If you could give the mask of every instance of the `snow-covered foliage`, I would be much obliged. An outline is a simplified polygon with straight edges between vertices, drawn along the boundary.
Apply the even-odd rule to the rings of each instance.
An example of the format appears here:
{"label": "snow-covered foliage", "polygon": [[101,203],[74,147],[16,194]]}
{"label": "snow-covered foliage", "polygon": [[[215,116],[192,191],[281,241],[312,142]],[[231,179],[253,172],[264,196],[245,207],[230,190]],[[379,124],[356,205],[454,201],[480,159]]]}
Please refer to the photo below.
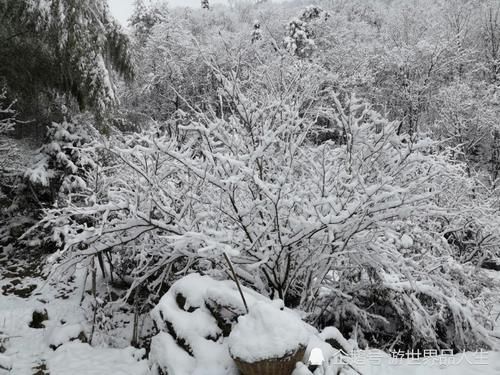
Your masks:
{"label": "snow-covered foliage", "polygon": [[[10,142],[5,137],[6,134],[12,131],[15,123],[15,112],[13,108],[13,103],[5,103],[6,99],[6,90],[4,87],[0,92],[0,158],[1,156],[0,165],[0,170],[3,174],[3,169],[7,167],[8,164],[10,164],[10,157],[13,153]],[[1,195],[1,189],[0,192]]]}
{"label": "snow-covered foliage", "polygon": [[286,28],[287,34],[284,41],[286,49],[290,51],[291,53],[301,57],[310,57],[316,48],[316,45],[314,41],[314,36],[313,25],[310,24],[328,20],[329,14],[319,7],[311,5],[302,10],[300,16],[289,21]]}
{"label": "snow-covered foliage", "polygon": [[[220,94],[231,111],[221,118],[210,113],[179,114],[183,120],[143,132],[111,139],[99,147],[112,155],[118,168],[103,177],[103,189],[75,203],[70,199],[66,206],[47,211],[44,223],[54,223],[54,237],[65,245],[60,255],[66,264],[85,262],[94,256],[110,253],[116,268],[125,274],[134,288],[153,278],[157,285],[180,270],[211,268],[220,263],[222,250],[232,255],[238,274],[246,283],[265,295],[278,296],[289,306],[298,306],[309,313],[311,321],[358,327],[357,335],[371,342],[382,341],[392,346],[405,341],[417,345],[463,348],[489,342],[483,308],[468,298],[469,290],[454,281],[457,276],[467,277],[456,261],[445,234],[467,214],[444,187],[452,185],[458,189],[469,184],[462,165],[451,160],[450,154],[437,152],[437,145],[428,138],[413,138],[398,134],[398,123],[387,121],[367,104],[353,96],[340,96],[328,90],[322,92],[321,115],[332,120],[342,132],[341,139],[315,144],[309,138],[316,122],[318,108],[310,104],[309,98],[320,89],[310,78],[313,73],[306,65],[298,65],[292,88],[267,95],[267,90],[277,89],[272,80],[260,80],[258,85],[245,85],[232,76],[226,77],[215,65],[211,68],[222,84]],[[494,213],[485,206],[477,223],[492,219]],[[495,231],[492,227],[489,238],[496,241]],[[389,340],[394,329],[400,334]],[[129,264],[125,270],[116,264]],[[206,257],[210,263],[199,262]]]}
{"label": "snow-covered foliage", "polygon": [[134,11],[128,21],[129,25],[133,30],[136,42],[141,43],[145,43],[151,32],[151,29],[165,17],[166,7],[158,3],[145,2],[144,0],[137,0],[135,3]]}
{"label": "snow-covered foliage", "polygon": [[8,134],[12,132],[15,124],[15,120],[16,112],[13,108],[14,103],[7,103],[7,93],[5,88],[2,88],[0,92],[0,178],[3,182],[0,182],[0,207],[4,205],[4,200],[6,200],[6,196],[4,190],[8,188],[9,182],[12,172],[15,168],[15,164],[14,160],[17,150],[13,142],[8,138]]}
{"label": "snow-covered foliage", "polygon": [[16,62],[26,51],[19,51],[17,43],[24,44],[31,53],[25,67],[36,84],[45,89],[58,91],[73,97],[82,109],[93,109],[100,117],[117,102],[116,90],[112,69],[126,77],[132,77],[132,68],[128,52],[128,40],[117,23],[109,13],[107,2],[102,0],[4,0],[0,5],[0,12],[3,18],[3,26],[0,32],[3,36],[10,60],[2,59],[2,64],[9,73],[5,78],[8,86],[19,92],[30,89],[22,85],[29,85],[30,81],[18,73]]}
{"label": "snow-covered foliage", "polygon": [[286,48],[292,53],[302,57],[310,56],[315,49],[315,45],[314,41],[311,37],[311,33],[308,29],[308,24],[304,21],[295,17],[294,19],[290,20],[287,26],[287,31],[288,35],[284,41]]}
{"label": "snow-covered foliage", "polygon": [[95,137],[96,131],[90,125],[83,122],[79,124],[67,122],[52,124],[47,133],[47,143],[44,144],[36,155],[31,167],[27,168],[24,173],[25,184],[33,191],[39,204],[51,205],[58,198],[63,199],[68,193],[72,193],[91,190],[93,188],[88,186],[89,180],[88,175],[96,166],[95,161],[97,154],[90,144]]}
{"label": "snow-covered foliage", "polygon": [[14,103],[6,103],[7,97],[7,93],[4,87],[0,92],[0,135],[4,134],[13,130],[15,115],[16,112],[13,108]]}
{"label": "snow-covered foliage", "polygon": [[79,191],[87,188],[86,182],[80,176],[90,169],[95,167],[94,157],[85,146],[93,140],[88,129],[84,129],[83,124],[76,125],[72,123],[65,122],[60,124],[53,123],[47,133],[48,143],[43,145],[32,167],[26,170],[25,177],[29,179],[30,183],[47,187],[51,184],[51,180],[56,180],[64,192]]}
{"label": "snow-covered foliage", "polygon": [[[38,346],[51,373],[74,371],[62,359],[88,355],[100,362],[104,358],[82,340],[94,346],[147,346],[152,374],[236,374],[243,362],[282,357],[306,346],[304,361],[293,374],[312,375],[306,364],[312,354],[322,359],[314,374],[386,373],[395,351],[436,350],[435,361],[452,358],[437,353],[494,348],[500,338],[498,331],[500,284],[485,267],[500,268],[499,180],[500,167],[499,88],[500,5],[494,1],[385,1],[381,0],[325,1],[304,7],[301,2],[231,1],[229,6],[204,1],[195,8],[174,9],[154,1],[138,0],[129,25],[133,45],[132,62],[127,55],[127,40],[110,17],[104,0],[7,0],[0,3],[0,40],[0,82],[6,82],[9,95],[0,94],[0,140],[10,157],[0,160],[2,180],[0,235],[0,265],[34,253],[52,266],[50,286],[77,279],[83,290],[67,289],[81,319],[43,319],[47,329],[26,350],[32,354]],[[27,126],[39,108],[26,112],[32,102],[50,114],[35,126],[50,124],[45,142],[28,164],[11,151],[11,144],[22,144],[7,133],[14,122]],[[32,293],[33,289],[10,263],[0,275],[1,293]],[[109,351],[110,357],[120,359],[138,374],[147,372],[139,350]],[[18,369],[14,349],[8,349],[8,358],[0,357],[0,367]],[[136,73],[135,83],[120,82],[112,69],[129,76],[133,63]],[[95,118],[81,114],[70,97],[98,113]],[[380,367],[356,363],[357,355],[379,359]],[[37,294],[32,299],[44,304],[52,315],[51,296]],[[27,343],[25,328],[19,327],[19,345]],[[108,111],[120,96],[121,106],[113,115]],[[15,134],[22,137],[27,127],[16,127]],[[23,324],[32,312],[23,306]],[[494,357],[487,369],[498,370]],[[10,98],[17,98],[15,115]],[[114,118],[104,124],[104,113]]]}
{"label": "snow-covered foliage", "polygon": [[[47,235],[50,230],[51,225],[47,225],[45,229],[40,228],[26,233],[24,237],[20,237],[29,227],[29,223],[40,219],[41,210],[48,207],[56,206],[60,204],[65,205],[66,199],[71,199],[76,205],[80,200],[78,194],[87,193],[94,189],[97,182],[94,178],[98,154],[91,144],[96,137],[97,131],[81,117],[78,120],[78,124],[67,122],[52,124],[47,133],[47,142],[35,152],[25,146],[16,150],[17,143],[7,139],[8,144],[13,146],[8,150],[15,157],[19,159],[17,163],[8,163],[10,168],[5,170],[5,180],[1,186],[6,195],[6,206],[2,213],[6,228],[10,227],[15,228],[16,235],[11,238],[12,229],[8,229],[4,234],[6,242],[22,240],[24,246],[42,247],[47,245],[51,248],[54,244]],[[18,216],[21,212],[27,220],[19,220]],[[21,156],[21,152],[27,153]]]}

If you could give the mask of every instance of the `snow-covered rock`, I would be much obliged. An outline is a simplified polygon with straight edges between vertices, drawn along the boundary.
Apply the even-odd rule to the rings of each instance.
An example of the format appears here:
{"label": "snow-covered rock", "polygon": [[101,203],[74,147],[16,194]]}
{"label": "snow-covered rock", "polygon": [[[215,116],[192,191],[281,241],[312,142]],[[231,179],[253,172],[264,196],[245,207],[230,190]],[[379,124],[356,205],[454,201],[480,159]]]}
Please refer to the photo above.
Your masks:
{"label": "snow-covered rock", "polygon": [[47,338],[48,343],[51,348],[55,349],[65,343],[78,339],[83,342],[86,342],[86,337],[83,328],[81,324],[64,324],[66,325],[55,327],[53,328]]}

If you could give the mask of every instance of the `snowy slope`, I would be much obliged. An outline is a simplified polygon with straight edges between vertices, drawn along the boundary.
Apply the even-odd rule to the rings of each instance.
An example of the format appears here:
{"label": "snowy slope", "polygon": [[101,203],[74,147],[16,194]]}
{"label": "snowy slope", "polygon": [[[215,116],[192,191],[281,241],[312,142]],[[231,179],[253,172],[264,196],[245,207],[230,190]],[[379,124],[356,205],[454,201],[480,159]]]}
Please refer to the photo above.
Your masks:
{"label": "snowy slope", "polygon": [[[10,264],[3,261],[0,265],[1,270],[0,277],[0,346],[5,351],[0,359],[0,366],[9,364],[10,371],[0,369],[0,375],[49,375],[96,375],[100,374],[115,375],[140,375],[149,373],[147,362],[141,359],[144,355],[144,351],[133,348],[115,349],[94,347],[78,341],[69,341],[79,334],[78,327],[83,328],[84,333],[89,334],[83,311],[79,305],[81,280],[75,279],[55,285],[47,282],[36,270]],[[38,324],[39,328],[30,327],[34,310],[47,311],[49,319]],[[49,345],[60,346],[54,351]]]}

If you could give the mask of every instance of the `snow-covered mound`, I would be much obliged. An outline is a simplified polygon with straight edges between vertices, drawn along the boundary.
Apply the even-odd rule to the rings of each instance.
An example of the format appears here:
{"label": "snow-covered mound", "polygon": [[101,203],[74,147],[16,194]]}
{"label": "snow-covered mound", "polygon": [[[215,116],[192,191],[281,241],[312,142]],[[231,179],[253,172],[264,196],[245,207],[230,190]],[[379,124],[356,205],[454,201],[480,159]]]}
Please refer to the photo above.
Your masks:
{"label": "snow-covered mound", "polygon": [[3,370],[9,371],[12,369],[13,363],[12,358],[0,353],[0,371]]}
{"label": "snow-covered mound", "polygon": [[[220,281],[193,273],[176,282],[162,298],[152,312],[152,316],[157,327],[161,332],[153,338],[151,347],[150,360],[153,365],[165,370],[170,374],[189,374],[200,373],[229,374],[237,373],[234,362],[230,357],[226,339],[238,317],[246,312],[235,282],[228,280]],[[247,288],[242,288],[247,303],[250,308],[260,301],[271,303],[269,299]]]}
{"label": "snow-covered mound", "polygon": [[66,325],[55,327],[53,328],[48,336],[47,340],[50,347],[54,349],[60,346],[65,343],[79,339],[80,340],[86,343],[86,337],[84,333],[84,330],[81,324],[64,324]]}
{"label": "snow-covered mound", "polygon": [[228,341],[231,355],[237,358],[249,363],[272,358],[281,358],[295,352],[301,347],[306,348],[310,336],[310,332],[300,318],[293,313],[274,303],[259,302],[250,307],[249,314],[238,317],[238,322],[233,328]]}

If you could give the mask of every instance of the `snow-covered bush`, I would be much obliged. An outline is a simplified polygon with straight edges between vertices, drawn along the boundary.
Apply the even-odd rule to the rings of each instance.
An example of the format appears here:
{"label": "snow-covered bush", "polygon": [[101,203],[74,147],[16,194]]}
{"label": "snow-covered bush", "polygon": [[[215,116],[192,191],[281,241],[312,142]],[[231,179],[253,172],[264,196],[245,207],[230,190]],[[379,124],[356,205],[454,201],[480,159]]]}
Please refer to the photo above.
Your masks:
{"label": "snow-covered bush", "polygon": [[315,5],[309,5],[304,8],[301,13],[300,18],[305,21],[309,21],[322,18],[326,20],[330,17],[330,15],[320,7]]}
{"label": "snow-covered bush", "polygon": [[37,153],[31,167],[27,168],[24,173],[25,183],[33,190],[34,198],[43,206],[53,204],[63,194],[81,191],[87,189],[86,174],[96,167],[94,150],[91,144],[92,139],[96,137],[97,132],[88,123],[68,122],[59,123],[53,123],[47,132],[47,142],[43,144]]}
{"label": "snow-covered bush", "polygon": [[43,216],[43,210],[50,207],[65,206],[67,198],[77,204],[81,204],[82,197],[96,188],[95,183],[99,176],[96,162],[97,154],[92,144],[92,139],[98,138],[97,131],[87,122],[80,118],[74,122],[53,123],[47,132],[46,142],[37,151],[29,150],[28,159],[21,168],[13,172],[14,181],[9,192],[9,205],[5,212],[9,218],[5,227],[10,228],[9,241],[21,242],[26,246],[30,246],[50,252],[55,251],[56,242],[52,241],[50,234],[53,223],[30,228]]}
{"label": "snow-covered bush", "polygon": [[313,52],[315,48],[315,44],[310,32],[308,24],[304,21],[298,18],[292,18],[286,27],[287,35],[284,40],[285,47],[291,53],[301,57],[305,57],[310,56]]}
{"label": "snow-covered bush", "polygon": [[211,67],[223,86],[220,94],[229,105],[230,112],[221,117],[196,111],[174,127],[157,127],[142,133],[112,138],[100,147],[115,159],[97,200],[93,194],[85,199],[85,206],[69,198],[67,206],[48,211],[44,222],[55,223],[55,236],[65,245],[59,254],[68,266],[106,253],[113,269],[131,284],[132,289],[142,285],[158,288],[189,269],[210,270],[221,268],[221,251],[232,255],[236,270],[243,283],[266,295],[283,299],[288,306],[297,306],[309,313],[309,319],[319,326],[333,324],[363,340],[373,343],[406,346],[437,345],[441,347],[465,348],[488,342],[480,307],[471,300],[455,277],[458,268],[444,236],[452,220],[437,229],[438,223],[461,216],[463,208],[451,204],[442,188],[466,179],[462,166],[451,161],[448,154],[440,154],[432,141],[398,135],[398,123],[389,122],[363,102],[352,96],[329,95],[330,107],[320,107],[321,113],[336,122],[343,131],[344,143],[325,142],[319,145],[309,142],[309,132],[315,125],[317,107],[311,104],[310,98],[317,89],[305,65],[287,66],[298,71],[279,77],[293,83],[275,85],[271,74],[254,71],[253,86],[224,75],[216,66]]}
{"label": "snow-covered bush", "polygon": [[328,13],[319,7],[310,5],[304,8],[299,16],[290,20],[286,27],[287,36],[286,36],[284,41],[286,49],[292,53],[300,57],[308,57],[312,55],[316,47],[314,39],[313,23],[316,23],[321,20],[327,20],[329,17]]}

